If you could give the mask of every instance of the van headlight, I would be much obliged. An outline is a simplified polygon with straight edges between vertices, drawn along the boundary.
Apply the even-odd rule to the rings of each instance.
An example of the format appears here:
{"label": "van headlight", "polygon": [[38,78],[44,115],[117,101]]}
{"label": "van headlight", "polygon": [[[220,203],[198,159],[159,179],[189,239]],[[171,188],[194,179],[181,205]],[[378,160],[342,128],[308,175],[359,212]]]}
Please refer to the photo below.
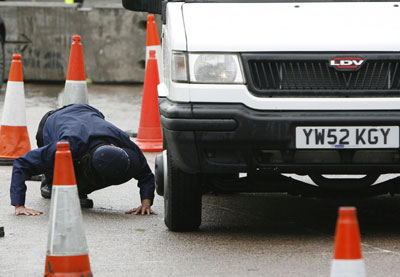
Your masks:
{"label": "van headlight", "polygon": [[[237,54],[225,54],[203,53],[187,53],[189,70],[183,69],[182,67],[183,53],[173,53],[173,62],[179,62],[180,65],[172,65],[173,81],[184,81],[182,76],[188,77],[183,72],[188,72],[190,83],[204,83],[227,84],[243,84],[244,82],[241,63]],[[176,68],[180,68],[181,75],[177,72]]]}
{"label": "van headlight", "polygon": [[190,81],[194,83],[223,83],[227,84],[232,83],[243,83],[243,79],[241,67],[239,60],[238,55],[232,54],[189,54],[189,63]]}

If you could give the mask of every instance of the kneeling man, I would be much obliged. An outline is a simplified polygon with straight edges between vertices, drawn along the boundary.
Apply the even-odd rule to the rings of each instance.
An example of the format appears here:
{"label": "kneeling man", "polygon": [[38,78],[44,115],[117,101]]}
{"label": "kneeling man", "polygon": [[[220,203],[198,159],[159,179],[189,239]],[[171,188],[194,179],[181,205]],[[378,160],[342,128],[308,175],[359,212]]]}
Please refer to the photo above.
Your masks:
{"label": "kneeling man", "polygon": [[51,198],[51,193],[56,147],[58,141],[68,141],[72,155],[81,206],[88,208],[93,207],[93,201],[86,196],[94,191],[110,186],[124,183],[133,178],[137,179],[140,190],[141,204],[138,208],[125,212],[139,214],[156,214],[151,208],[154,197],[154,176],[142,152],[123,131],[105,120],[103,114],[92,106],[81,104],[73,104],[47,113],[41,120],[36,137],[39,148],[31,151],[14,161],[10,191],[11,203],[15,208],[15,215],[38,215],[42,212],[26,208],[25,203],[26,186],[25,181],[36,175],[44,173],[45,177],[42,183],[41,193],[44,198]]}

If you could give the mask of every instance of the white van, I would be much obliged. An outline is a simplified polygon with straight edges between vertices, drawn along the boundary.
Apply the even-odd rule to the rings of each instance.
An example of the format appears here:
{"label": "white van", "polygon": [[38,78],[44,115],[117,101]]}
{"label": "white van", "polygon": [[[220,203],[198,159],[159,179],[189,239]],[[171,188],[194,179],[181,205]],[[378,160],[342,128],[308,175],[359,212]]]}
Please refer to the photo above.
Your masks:
{"label": "white van", "polygon": [[[127,9],[161,14],[163,23],[162,41],[163,55],[163,83],[159,84],[160,112],[166,151],[156,160],[157,190],[165,199],[165,222],[169,229],[177,231],[196,230],[201,222],[201,194],[208,189],[239,192],[288,192],[293,194],[326,196],[364,196],[400,192],[397,179],[372,186],[381,173],[400,173],[399,131],[400,119],[400,2],[374,1],[211,0],[162,1],[158,0],[122,0]],[[317,186],[312,186],[281,175],[282,172],[309,175]],[[343,178],[337,174],[351,175]]]}

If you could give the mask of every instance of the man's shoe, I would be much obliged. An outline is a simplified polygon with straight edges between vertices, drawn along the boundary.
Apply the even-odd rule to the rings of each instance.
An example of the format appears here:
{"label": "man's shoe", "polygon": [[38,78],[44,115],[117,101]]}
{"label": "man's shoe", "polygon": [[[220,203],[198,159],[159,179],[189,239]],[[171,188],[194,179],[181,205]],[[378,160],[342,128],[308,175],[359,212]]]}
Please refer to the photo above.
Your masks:
{"label": "man's shoe", "polygon": [[[41,193],[42,197],[46,199],[50,199],[51,198],[52,190],[52,186],[47,184],[46,179],[43,179],[41,185]],[[80,200],[80,204],[81,208],[93,208],[94,204],[93,200],[88,198],[87,195],[81,195],[79,196]]]}
{"label": "man's shoe", "polygon": [[87,195],[82,195],[84,196],[80,196],[80,202],[81,208],[93,208],[94,204],[93,200],[88,198]]}
{"label": "man's shoe", "polygon": [[50,199],[51,197],[52,192],[52,188],[51,185],[47,184],[46,180],[43,180],[41,186],[41,196],[46,199]]}

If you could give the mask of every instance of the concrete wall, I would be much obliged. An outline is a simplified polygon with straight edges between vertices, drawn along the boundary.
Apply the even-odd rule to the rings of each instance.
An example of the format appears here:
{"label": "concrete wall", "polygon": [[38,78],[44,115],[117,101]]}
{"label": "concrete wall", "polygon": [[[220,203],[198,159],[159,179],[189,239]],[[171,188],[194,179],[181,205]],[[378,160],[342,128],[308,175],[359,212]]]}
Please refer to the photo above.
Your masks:
{"label": "concrete wall", "polygon": [[6,41],[6,65],[7,71],[13,53],[22,53],[25,80],[64,81],[66,76],[72,35],[79,33],[82,37],[82,43],[84,48],[85,62],[87,77],[96,82],[142,82],[144,77],[145,42],[146,38],[146,13],[137,13],[125,10],[120,3],[99,3],[81,7],[77,4],[66,5],[62,3],[11,1],[13,2],[0,2],[0,16],[4,20],[7,32]]}

